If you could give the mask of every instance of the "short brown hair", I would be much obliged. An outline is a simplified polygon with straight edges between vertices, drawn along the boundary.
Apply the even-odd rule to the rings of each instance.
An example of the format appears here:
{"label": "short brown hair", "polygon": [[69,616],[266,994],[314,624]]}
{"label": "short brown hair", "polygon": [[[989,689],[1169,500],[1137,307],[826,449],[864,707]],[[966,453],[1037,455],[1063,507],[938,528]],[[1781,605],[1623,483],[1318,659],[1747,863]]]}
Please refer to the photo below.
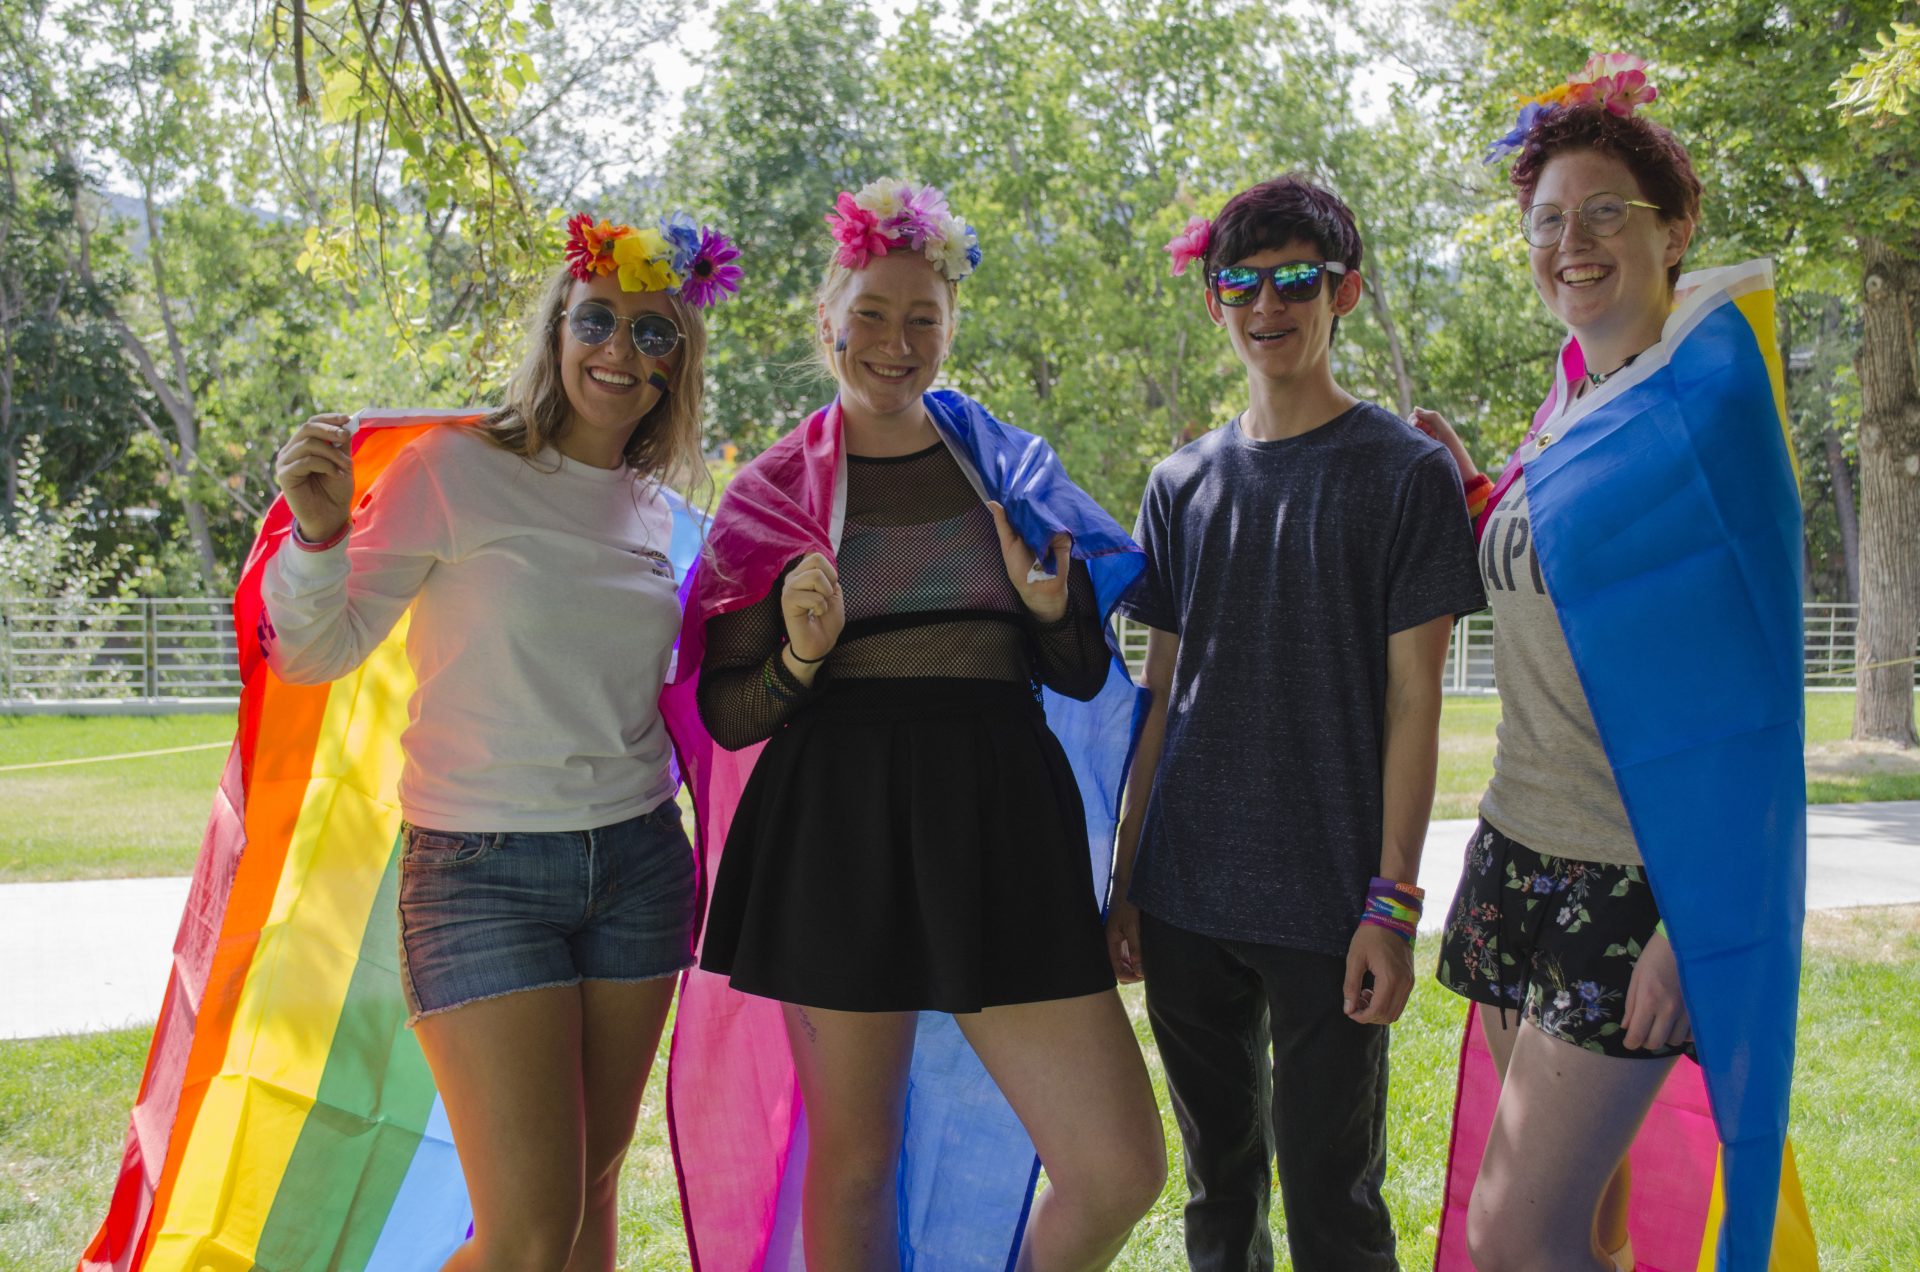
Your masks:
{"label": "short brown hair", "polygon": [[[1509,177],[1523,212],[1532,204],[1534,192],[1549,161],[1564,153],[1587,150],[1621,161],[1632,173],[1645,196],[1659,208],[1659,220],[1669,224],[1680,219],[1699,222],[1702,187],[1687,150],[1669,130],[1640,116],[1616,116],[1596,102],[1546,112],[1524,141]],[[1677,281],[1683,268],[1679,262],[1668,269],[1670,287]]]}

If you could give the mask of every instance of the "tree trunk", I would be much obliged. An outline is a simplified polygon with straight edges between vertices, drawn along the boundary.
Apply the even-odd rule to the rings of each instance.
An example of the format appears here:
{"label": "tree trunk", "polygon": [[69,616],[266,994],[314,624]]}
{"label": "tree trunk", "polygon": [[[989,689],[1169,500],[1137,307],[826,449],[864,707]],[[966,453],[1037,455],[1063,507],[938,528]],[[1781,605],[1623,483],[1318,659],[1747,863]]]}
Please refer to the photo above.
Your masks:
{"label": "tree trunk", "polygon": [[1860,556],[1860,616],[1856,649],[1858,665],[1889,664],[1858,672],[1853,739],[1889,741],[1906,748],[1920,745],[1914,725],[1915,642],[1920,633],[1920,368],[1916,367],[1916,320],[1920,318],[1920,253],[1908,254],[1881,240],[1863,237],[1863,334],[1856,362],[1862,398],[1859,454],[1861,495]]}
{"label": "tree trunk", "polygon": [[1398,412],[1404,418],[1410,416],[1414,408],[1412,384],[1400,335],[1378,283],[1370,279],[1366,285],[1366,293],[1370,298],[1372,310],[1386,337],[1393,371]]}
{"label": "tree trunk", "polygon": [[1859,600],[1859,533],[1851,472],[1838,434],[1829,425],[1823,432],[1844,562],[1847,602],[1857,604]]}

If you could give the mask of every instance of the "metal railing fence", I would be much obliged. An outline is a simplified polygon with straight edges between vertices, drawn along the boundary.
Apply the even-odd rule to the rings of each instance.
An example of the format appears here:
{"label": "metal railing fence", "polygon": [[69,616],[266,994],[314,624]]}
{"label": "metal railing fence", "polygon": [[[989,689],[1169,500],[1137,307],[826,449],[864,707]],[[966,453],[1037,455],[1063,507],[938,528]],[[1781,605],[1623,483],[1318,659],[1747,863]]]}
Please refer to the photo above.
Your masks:
{"label": "metal railing fence", "polygon": [[[0,598],[0,710],[53,703],[154,703],[237,699],[240,687],[230,602],[224,598],[172,598],[29,600]],[[1805,668],[1809,690],[1845,690],[1854,685],[1856,605],[1810,602],[1805,608]],[[1479,613],[1455,626],[1446,663],[1445,688],[1449,693],[1497,693],[1491,614]],[[1137,676],[1145,664],[1147,629],[1121,618],[1117,624],[1123,655]]]}
{"label": "metal railing fence", "polygon": [[230,602],[224,598],[40,599],[0,598],[0,707],[55,702],[149,702],[237,698],[240,684]]}
{"label": "metal railing fence", "polygon": [[[1845,603],[1807,603],[1804,607],[1806,686],[1813,691],[1851,690],[1854,686],[1856,659],[1855,636],[1859,606]],[[1448,693],[1477,694],[1496,692],[1492,614],[1484,612],[1469,616],[1455,626],[1445,666],[1444,687]],[[1123,618],[1117,621],[1123,655],[1137,676],[1144,665],[1147,633],[1144,627]],[[1920,663],[1915,666],[1915,685],[1920,688]]]}

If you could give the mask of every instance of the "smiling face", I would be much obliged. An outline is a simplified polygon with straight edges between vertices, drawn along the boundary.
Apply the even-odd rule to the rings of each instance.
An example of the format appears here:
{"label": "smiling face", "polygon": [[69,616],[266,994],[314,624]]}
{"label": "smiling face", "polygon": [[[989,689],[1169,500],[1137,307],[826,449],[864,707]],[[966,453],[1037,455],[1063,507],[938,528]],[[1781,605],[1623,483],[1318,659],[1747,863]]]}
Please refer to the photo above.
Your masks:
{"label": "smiling face", "polygon": [[902,250],[872,260],[865,268],[851,274],[819,308],[820,338],[833,353],[829,359],[840,385],[843,406],[869,416],[888,417],[918,411],[921,396],[931,387],[952,341],[952,286],[921,253]]}
{"label": "smiling face", "polygon": [[[636,351],[628,322],[619,323],[610,339],[598,345],[586,344],[572,334],[564,317],[559,322],[557,354],[561,378],[571,412],[570,432],[602,439],[618,438],[617,453],[641,418],[659,401],[663,391],[648,382],[650,374],[657,371],[673,383],[675,364],[686,350],[684,341],[664,358],[648,358]],[[630,292],[622,291],[615,275],[595,276],[590,282],[574,282],[565,302],[567,310],[587,300],[599,300],[624,319],[654,313],[679,321],[669,297],[662,291]]]}
{"label": "smiling face", "polygon": [[1532,279],[1546,306],[1585,346],[1615,340],[1623,333],[1651,328],[1657,334],[1671,303],[1668,270],[1683,257],[1693,228],[1684,218],[1664,222],[1658,212],[1632,207],[1619,233],[1599,239],[1586,231],[1573,210],[1595,193],[1611,193],[1628,199],[1651,203],[1627,164],[1594,150],[1572,150],[1554,156],[1542,170],[1531,203],[1554,203],[1565,212],[1565,230],[1557,245],[1529,248]]}
{"label": "smiling face", "polygon": [[[1210,285],[1205,300],[1213,320],[1227,330],[1234,350],[1250,373],[1275,382],[1292,382],[1324,363],[1328,356],[1334,319],[1353,311],[1363,287],[1357,270],[1343,275],[1324,273],[1320,293],[1310,300],[1293,304],[1280,299],[1271,283],[1264,280],[1252,302],[1238,307],[1223,306]],[[1321,262],[1327,257],[1311,240],[1295,239],[1282,246],[1268,249],[1226,264],[1264,268],[1291,262]]]}

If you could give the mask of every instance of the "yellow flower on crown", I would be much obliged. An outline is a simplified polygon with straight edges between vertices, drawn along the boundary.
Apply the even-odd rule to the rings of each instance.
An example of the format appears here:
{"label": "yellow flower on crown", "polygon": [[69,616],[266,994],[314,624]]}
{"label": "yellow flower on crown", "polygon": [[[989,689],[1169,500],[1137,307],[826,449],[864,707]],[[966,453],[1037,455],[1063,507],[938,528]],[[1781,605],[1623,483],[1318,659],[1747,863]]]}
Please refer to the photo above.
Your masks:
{"label": "yellow flower on crown", "polygon": [[630,291],[666,290],[678,287],[682,280],[671,267],[672,247],[658,229],[641,228],[612,242],[612,254],[623,290]]}
{"label": "yellow flower on crown", "polygon": [[1518,103],[1522,107],[1532,104],[1544,106],[1558,106],[1567,104],[1577,95],[1574,84],[1564,82],[1559,85],[1535,96],[1520,96]]}

